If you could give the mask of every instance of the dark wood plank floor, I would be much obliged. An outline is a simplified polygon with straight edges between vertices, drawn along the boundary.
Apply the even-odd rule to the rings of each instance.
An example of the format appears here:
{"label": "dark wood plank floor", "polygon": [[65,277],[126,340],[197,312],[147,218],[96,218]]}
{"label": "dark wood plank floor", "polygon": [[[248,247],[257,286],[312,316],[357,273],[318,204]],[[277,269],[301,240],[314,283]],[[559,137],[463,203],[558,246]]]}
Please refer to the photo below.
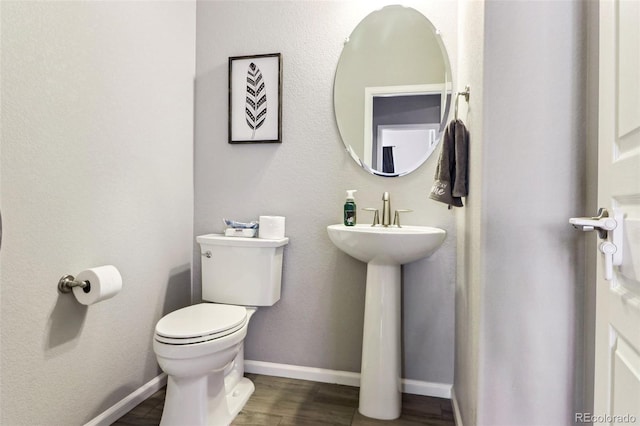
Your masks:
{"label": "dark wood plank floor", "polygon": [[[256,391],[231,425],[281,426],[332,425],[356,425],[360,426],[381,425],[408,425],[454,426],[451,401],[446,399],[404,394],[402,414],[399,419],[391,421],[381,421],[368,418],[358,413],[358,388],[347,386],[251,374],[246,374],[256,385]],[[164,388],[139,405],[113,424],[120,426],[145,426],[158,425],[161,417],[165,394]]]}

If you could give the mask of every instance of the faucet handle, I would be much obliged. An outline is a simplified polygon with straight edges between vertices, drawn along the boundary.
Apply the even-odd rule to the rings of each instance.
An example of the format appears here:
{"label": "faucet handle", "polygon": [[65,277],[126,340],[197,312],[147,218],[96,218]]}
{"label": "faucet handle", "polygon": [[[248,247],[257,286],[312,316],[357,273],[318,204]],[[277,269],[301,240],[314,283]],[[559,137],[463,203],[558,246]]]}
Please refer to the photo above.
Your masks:
{"label": "faucet handle", "polygon": [[400,213],[410,212],[414,211],[410,209],[397,209],[395,212],[394,216],[394,220],[393,225],[395,225],[399,227],[401,227],[400,222]]}
{"label": "faucet handle", "polygon": [[379,225],[380,224],[379,219],[379,214],[378,209],[374,208],[363,208],[362,210],[375,212],[374,213],[373,222],[371,226]]}

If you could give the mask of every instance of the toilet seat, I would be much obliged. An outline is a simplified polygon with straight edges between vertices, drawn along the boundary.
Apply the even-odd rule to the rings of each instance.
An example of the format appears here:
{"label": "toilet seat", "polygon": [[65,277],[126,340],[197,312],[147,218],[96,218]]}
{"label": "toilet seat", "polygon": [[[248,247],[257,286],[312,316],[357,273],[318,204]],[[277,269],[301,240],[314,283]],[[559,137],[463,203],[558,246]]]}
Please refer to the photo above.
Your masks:
{"label": "toilet seat", "polygon": [[247,323],[247,309],[242,306],[207,303],[196,304],[170,313],[158,321],[155,331],[155,340],[161,343],[176,345],[187,345],[211,341],[231,334],[242,328]]}

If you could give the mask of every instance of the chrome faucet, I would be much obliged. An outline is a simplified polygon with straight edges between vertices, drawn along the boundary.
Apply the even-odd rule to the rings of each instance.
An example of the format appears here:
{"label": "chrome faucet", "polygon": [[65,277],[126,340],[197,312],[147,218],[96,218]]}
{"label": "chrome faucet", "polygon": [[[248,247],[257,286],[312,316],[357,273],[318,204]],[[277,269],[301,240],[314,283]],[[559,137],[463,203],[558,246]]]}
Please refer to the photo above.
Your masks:
{"label": "chrome faucet", "polygon": [[384,192],[382,198],[383,203],[382,218],[382,226],[388,227],[391,223],[390,204],[390,196],[388,192]]}
{"label": "chrome faucet", "polygon": [[[365,208],[362,210],[374,212],[373,222],[371,226],[374,227],[378,225],[382,225],[383,227],[387,227],[392,226],[391,221],[391,217],[390,196],[388,192],[384,192],[382,198],[383,203],[382,216],[382,223],[380,223],[378,210],[375,208]],[[399,209],[395,211],[393,222],[393,226],[398,226],[396,227],[401,228],[400,219],[400,213],[413,211],[409,209]]]}

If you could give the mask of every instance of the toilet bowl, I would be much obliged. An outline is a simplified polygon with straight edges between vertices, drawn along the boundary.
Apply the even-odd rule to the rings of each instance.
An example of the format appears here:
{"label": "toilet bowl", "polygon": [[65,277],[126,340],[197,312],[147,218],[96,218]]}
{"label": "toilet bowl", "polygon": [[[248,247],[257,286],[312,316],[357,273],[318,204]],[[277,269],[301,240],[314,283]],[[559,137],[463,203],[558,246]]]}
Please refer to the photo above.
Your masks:
{"label": "toilet bowl", "polygon": [[157,325],[153,345],[159,365],[169,375],[161,426],[208,425],[229,425],[242,408],[254,390],[254,384],[243,376],[243,342],[247,332],[249,321],[256,309],[232,305],[201,303],[171,313],[160,320]]}
{"label": "toilet bowl", "polygon": [[273,306],[280,298],[283,249],[288,242],[288,238],[273,240],[253,238],[227,237],[217,234],[210,234],[196,237],[201,247],[202,261],[202,297],[205,302],[180,309],[170,313],[158,321],[153,338],[153,348],[160,366],[169,376],[160,426],[202,426],[209,425],[222,426],[229,425],[245,404],[255,389],[253,383],[244,376],[244,341],[251,318],[259,306]]}

